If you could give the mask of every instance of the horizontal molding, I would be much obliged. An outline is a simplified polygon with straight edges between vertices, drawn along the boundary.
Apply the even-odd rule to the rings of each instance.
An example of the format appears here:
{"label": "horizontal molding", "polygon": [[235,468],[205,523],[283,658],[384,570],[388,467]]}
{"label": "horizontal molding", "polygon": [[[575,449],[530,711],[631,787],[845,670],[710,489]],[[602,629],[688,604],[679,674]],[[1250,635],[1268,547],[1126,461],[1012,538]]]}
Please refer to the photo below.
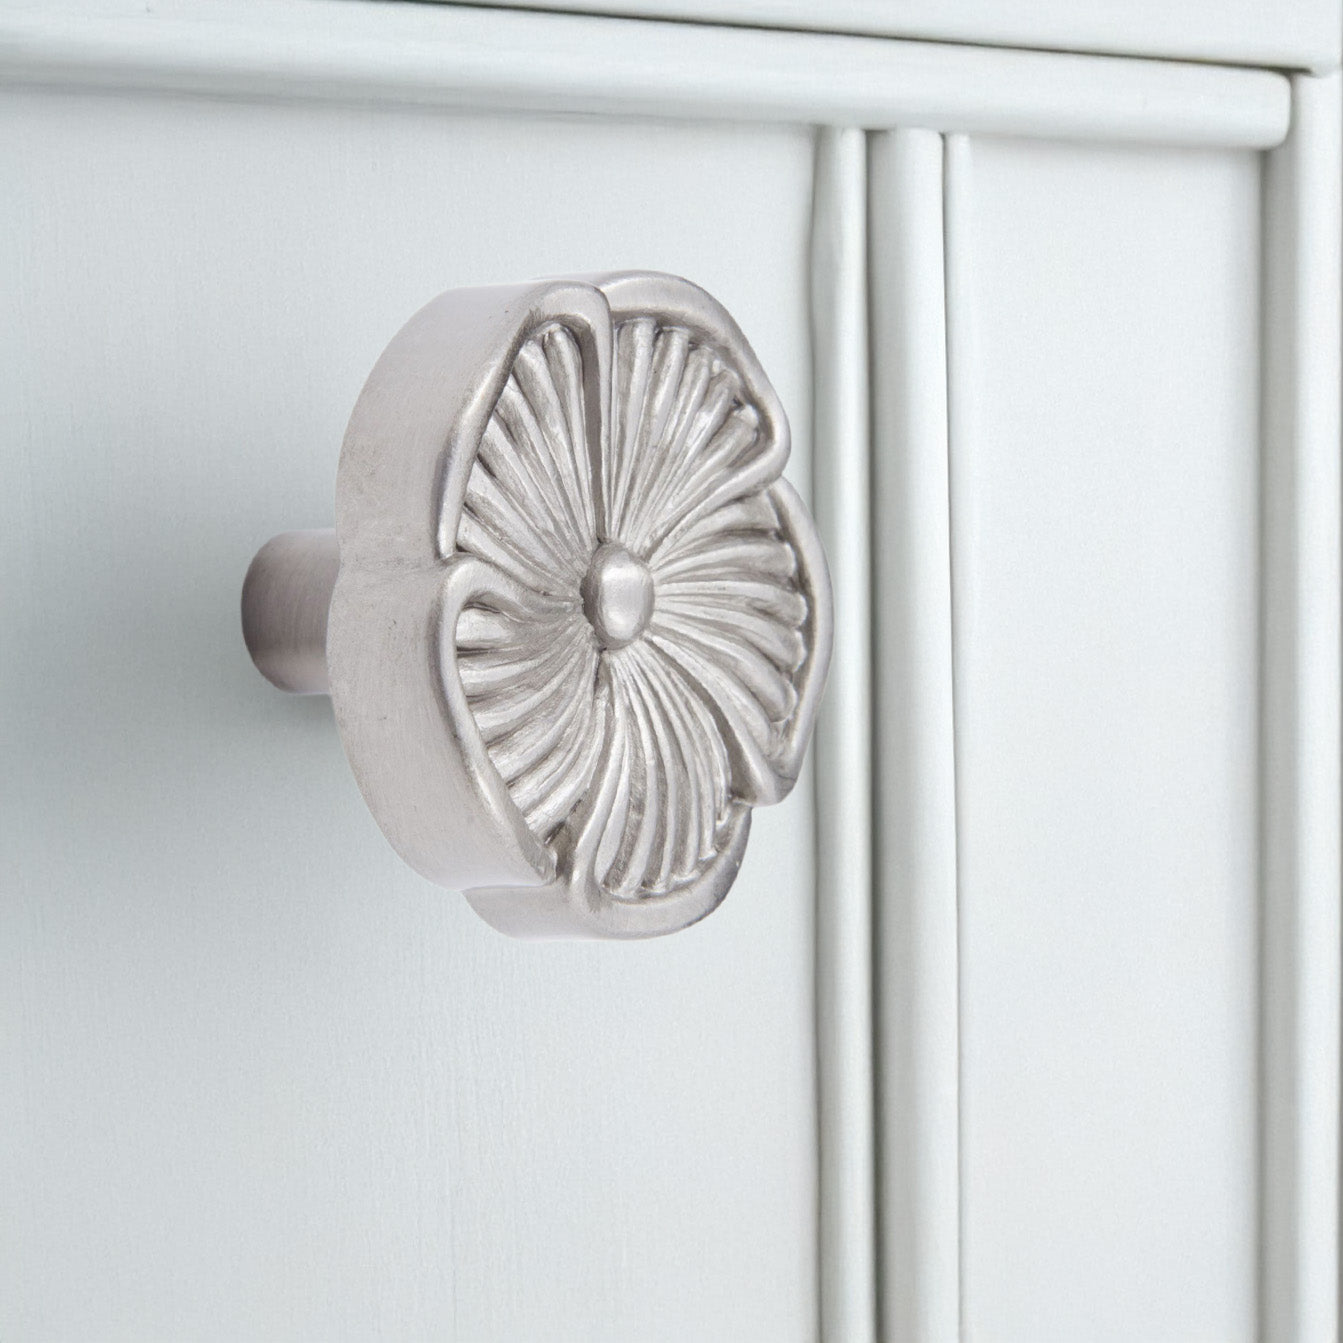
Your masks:
{"label": "horizontal molding", "polygon": [[885,39],[451,6],[329,0],[97,0],[0,0],[0,78],[8,82],[214,94],[398,102],[462,107],[926,129],[1066,138],[1267,148],[1283,141],[1291,118],[1289,82],[1274,72],[1162,61],[994,49]]}
{"label": "horizontal molding", "polygon": [[1179,0],[1122,0],[903,0],[898,5],[886,0],[652,0],[490,0],[493,4],[516,8],[555,10],[925,39],[1063,51],[1077,51],[1219,62],[1277,68],[1328,70],[1340,65],[1338,7],[1330,0]]}

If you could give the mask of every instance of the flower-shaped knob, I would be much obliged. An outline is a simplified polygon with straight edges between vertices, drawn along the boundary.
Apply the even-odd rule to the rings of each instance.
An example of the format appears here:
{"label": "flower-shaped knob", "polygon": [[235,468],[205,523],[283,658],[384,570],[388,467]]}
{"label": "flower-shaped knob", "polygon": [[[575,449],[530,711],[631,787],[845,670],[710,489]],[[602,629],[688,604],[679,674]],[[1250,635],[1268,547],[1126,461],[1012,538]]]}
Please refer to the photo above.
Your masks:
{"label": "flower-shaped knob", "polygon": [[400,856],[430,880],[465,892],[476,910],[501,930],[523,936],[647,937],[679,930],[706,915],[723,899],[742,861],[753,806],[779,801],[796,781],[824,682],[831,644],[831,603],[825,562],[811,517],[781,473],[789,451],[788,423],[776,395],[732,317],[702,289],[672,275],[624,273],[443,293],[412,318],[387,347],[357,401],[339,459],[335,532],[284,533],[261,548],[243,586],[243,629],[257,666],[282,689],[329,692],[349,762],[372,813]]}

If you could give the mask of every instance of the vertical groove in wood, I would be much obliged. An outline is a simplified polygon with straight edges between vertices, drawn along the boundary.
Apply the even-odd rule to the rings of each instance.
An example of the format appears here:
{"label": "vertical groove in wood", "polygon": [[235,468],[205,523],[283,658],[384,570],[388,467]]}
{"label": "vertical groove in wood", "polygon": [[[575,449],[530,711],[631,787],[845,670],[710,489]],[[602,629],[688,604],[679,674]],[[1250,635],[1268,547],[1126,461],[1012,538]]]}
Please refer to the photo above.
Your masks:
{"label": "vertical groove in wood", "polygon": [[1294,78],[1294,125],[1288,142],[1269,155],[1265,182],[1263,523],[1261,745],[1262,868],[1260,1337],[1267,1343],[1307,1343],[1339,1337],[1338,1284],[1340,941],[1340,80],[1335,76]]}
{"label": "vertical groove in wood", "polygon": [[871,775],[869,467],[865,135],[858,129],[826,129],[818,134],[811,265],[814,378],[814,497],[816,517],[828,551],[835,597],[835,644],[827,694],[816,734],[817,806],[817,897],[816,986],[820,1156],[820,1333],[825,1343],[868,1343],[875,1338],[874,1184],[872,1114],[871,910]]}
{"label": "vertical groove in wood", "polygon": [[960,1336],[959,997],[947,359],[942,137],[933,131],[911,130],[874,134],[870,144],[869,251],[872,336],[876,771],[876,974],[880,1304],[881,1336],[888,1343],[948,1343]]}

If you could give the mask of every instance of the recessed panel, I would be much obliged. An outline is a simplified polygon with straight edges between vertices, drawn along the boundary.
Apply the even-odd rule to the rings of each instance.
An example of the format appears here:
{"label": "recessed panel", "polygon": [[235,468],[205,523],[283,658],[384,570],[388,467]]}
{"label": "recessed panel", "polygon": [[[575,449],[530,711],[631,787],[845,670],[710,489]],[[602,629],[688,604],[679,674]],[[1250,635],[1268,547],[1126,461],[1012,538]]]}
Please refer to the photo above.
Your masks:
{"label": "recessed panel", "polygon": [[1255,1165],[1258,162],[1252,155],[982,141],[952,141],[948,167],[950,389],[960,926],[963,1298],[965,1335],[982,1343],[1249,1341],[1254,1332]]}

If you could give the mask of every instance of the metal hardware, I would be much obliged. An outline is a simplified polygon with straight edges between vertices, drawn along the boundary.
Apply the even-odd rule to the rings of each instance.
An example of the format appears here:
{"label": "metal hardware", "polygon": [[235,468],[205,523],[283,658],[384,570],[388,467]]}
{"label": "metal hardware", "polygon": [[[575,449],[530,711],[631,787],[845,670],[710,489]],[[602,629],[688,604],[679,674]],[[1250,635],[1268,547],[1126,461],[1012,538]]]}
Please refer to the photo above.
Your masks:
{"label": "metal hardware", "polygon": [[443,293],[412,318],[379,359],[354,408],[337,471],[336,530],[284,533],[261,547],[243,584],[243,633],[257,668],[282,690],[330,694],[350,765],[373,815],[399,855],[431,881],[464,892],[494,926],[518,936],[647,937],[679,930],[709,913],[724,897],[742,861],[752,807],[781,800],[796,781],[825,678],[831,643],[830,583],[815,527],[793,488],[779,477],[790,447],[785,412],[736,323],[710,295],[678,277],[636,272]]}

